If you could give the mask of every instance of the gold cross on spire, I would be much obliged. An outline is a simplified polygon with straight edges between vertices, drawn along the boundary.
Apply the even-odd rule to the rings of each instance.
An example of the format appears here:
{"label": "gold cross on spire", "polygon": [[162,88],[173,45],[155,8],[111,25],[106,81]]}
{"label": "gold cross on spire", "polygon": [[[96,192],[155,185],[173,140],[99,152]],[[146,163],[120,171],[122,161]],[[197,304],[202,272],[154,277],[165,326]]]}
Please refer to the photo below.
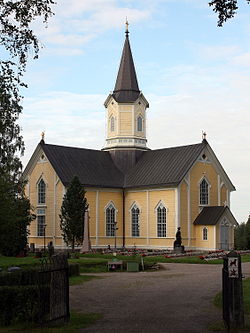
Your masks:
{"label": "gold cross on spire", "polygon": [[126,16],[126,22],[125,23],[126,29],[126,33],[129,33],[128,28],[129,24]]}
{"label": "gold cross on spire", "polygon": [[44,140],[45,134],[44,130],[41,134],[41,140],[45,141]]}

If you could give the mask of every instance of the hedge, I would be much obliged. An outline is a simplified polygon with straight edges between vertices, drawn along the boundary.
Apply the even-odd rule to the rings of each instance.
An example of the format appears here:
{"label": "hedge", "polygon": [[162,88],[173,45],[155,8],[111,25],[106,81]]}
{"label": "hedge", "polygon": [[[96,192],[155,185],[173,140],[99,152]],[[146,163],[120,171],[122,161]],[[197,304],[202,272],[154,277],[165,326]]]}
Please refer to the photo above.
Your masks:
{"label": "hedge", "polygon": [[23,322],[28,321],[36,322],[39,317],[39,291],[37,286],[31,285],[29,286],[0,286],[0,324],[5,326],[19,322]]}

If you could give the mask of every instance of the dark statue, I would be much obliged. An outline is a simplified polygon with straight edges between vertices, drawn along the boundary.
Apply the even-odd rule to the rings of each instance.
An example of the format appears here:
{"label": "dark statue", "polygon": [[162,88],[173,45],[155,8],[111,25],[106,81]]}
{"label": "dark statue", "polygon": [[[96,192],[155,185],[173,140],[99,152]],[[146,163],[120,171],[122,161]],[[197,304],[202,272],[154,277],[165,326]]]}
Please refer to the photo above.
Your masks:
{"label": "dark statue", "polygon": [[184,246],[182,244],[182,240],[181,233],[180,229],[182,228],[178,227],[176,234],[176,240],[174,242],[174,252],[182,252],[183,254],[184,250]]}

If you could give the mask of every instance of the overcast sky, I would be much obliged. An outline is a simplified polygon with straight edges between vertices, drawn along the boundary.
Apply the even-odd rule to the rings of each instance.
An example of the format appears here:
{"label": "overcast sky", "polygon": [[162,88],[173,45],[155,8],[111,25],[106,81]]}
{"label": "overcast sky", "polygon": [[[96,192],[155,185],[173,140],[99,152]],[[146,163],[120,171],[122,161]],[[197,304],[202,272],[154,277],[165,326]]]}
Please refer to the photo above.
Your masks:
{"label": "overcast sky", "polygon": [[25,78],[29,88],[24,91],[23,114],[20,119],[26,147],[23,163],[26,164],[40,139],[40,132],[45,131],[45,143],[100,149],[105,145],[105,109],[103,104],[109,93],[114,87],[124,41],[124,23],[127,17],[129,22],[130,40],[140,88],[150,104],[148,111],[147,126],[148,147],[152,149],[196,143],[202,141],[202,130],[207,132],[207,139],[236,188],[231,197],[231,209],[238,222],[246,221],[250,211],[249,193],[250,189],[250,141],[249,137],[250,117],[250,7],[246,1],[240,1],[240,9],[236,17],[225,24],[223,28],[217,28],[217,18],[208,5],[209,0],[59,0],[53,8],[55,16],[50,20],[47,29],[38,21],[34,26],[43,47],[38,60],[30,60]]}

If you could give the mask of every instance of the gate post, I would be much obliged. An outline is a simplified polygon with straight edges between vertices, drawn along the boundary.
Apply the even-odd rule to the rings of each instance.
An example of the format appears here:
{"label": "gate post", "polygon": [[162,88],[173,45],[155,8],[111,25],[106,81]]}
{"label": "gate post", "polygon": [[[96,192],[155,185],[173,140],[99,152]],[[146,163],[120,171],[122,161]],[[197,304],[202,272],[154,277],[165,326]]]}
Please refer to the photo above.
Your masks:
{"label": "gate post", "polygon": [[223,317],[224,323],[230,333],[230,329],[239,328],[244,328],[244,319],[243,300],[242,279],[241,260],[241,256],[234,251],[230,251],[224,258],[222,274],[223,286]]}

